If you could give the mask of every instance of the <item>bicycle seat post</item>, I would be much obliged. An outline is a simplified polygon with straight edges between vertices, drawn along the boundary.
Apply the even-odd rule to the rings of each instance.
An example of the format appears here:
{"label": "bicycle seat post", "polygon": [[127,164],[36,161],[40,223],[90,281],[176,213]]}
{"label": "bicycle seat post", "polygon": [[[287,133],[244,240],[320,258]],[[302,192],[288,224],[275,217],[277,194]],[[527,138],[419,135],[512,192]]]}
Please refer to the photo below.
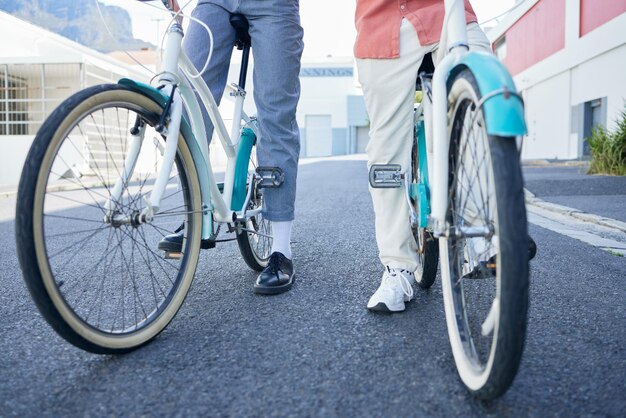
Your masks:
{"label": "bicycle seat post", "polygon": [[233,14],[230,19],[231,24],[236,31],[237,39],[234,46],[239,50],[242,50],[242,58],[240,70],[238,86],[241,90],[245,89],[247,71],[249,60],[249,56],[251,44],[251,39],[248,32],[249,24],[245,16],[238,14]]}
{"label": "bicycle seat post", "polygon": [[250,47],[249,45],[244,45],[243,47],[241,64],[238,84],[241,89],[245,90],[247,71],[249,61]]}

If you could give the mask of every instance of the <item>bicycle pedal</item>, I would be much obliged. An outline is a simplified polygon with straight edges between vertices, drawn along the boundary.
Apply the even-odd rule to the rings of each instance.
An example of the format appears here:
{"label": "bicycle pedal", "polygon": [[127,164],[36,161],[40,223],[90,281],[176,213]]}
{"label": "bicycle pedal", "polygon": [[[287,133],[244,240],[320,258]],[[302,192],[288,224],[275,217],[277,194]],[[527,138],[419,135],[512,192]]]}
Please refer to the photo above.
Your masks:
{"label": "bicycle pedal", "polygon": [[278,167],[259,167],[255,170],[258,176],[257,179],[259,188],[275,188],[279,187],[283,184],[284,180],[284,172]]}
{"label": "bicycle pedal", "polygon": [[212,239],[202,239],[201,242],[201,249],[208,249],[215,248],[216,244],[216,241]]}
{"label": "bicycle pedal", "polygon": [[374,164],[370,167],[369,174],[369,183],[372,188],[397,188],[403,186],[404,175],[401,171],[401,166],[398,164]]}
{"label": "bicycle pedal", "polygon": [[164,258],[167,259],[171,259],[178,260],[182,258],[182,252],[169,251],[165,251],[164,254]]}

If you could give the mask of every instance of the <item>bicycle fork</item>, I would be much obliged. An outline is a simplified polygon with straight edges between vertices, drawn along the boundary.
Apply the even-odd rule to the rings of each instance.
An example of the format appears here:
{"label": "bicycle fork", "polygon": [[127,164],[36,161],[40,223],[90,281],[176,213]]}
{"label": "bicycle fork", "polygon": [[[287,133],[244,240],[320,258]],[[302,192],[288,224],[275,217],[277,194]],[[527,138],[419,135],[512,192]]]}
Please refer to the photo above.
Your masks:
{"label": "bicycle fork", "polygon": [[104,222],[114,224],[139,224],[153,221],[154,216],[159,210],[161,202],[174,162],[178,145],[179,132],[182,116],[183,103],[180,94],[172,84],[169,88],[171,90],[169,112],[165,111],[161,120],[170,119],[167,127],[161,125],[161,133],[166,135],[166,142],[163,151],[162,165],[157,175],[155,184],[149,198],[144,197],[146,207],[139,213],[119,213],[118,207],[124,188],[129,184],[145,137],[145,122],[138,116],[134,126],[130,131],[131,136],[129,153],[124,167],[115,185],[111,191],[111,195],[105,203],[105,213]]}

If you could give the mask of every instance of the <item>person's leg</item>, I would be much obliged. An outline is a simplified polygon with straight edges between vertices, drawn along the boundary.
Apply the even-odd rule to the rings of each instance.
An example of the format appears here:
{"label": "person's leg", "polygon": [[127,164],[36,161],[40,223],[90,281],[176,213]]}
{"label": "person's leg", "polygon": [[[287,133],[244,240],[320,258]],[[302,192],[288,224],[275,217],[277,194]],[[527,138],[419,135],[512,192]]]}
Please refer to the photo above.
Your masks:
{"label": "person's leg", "polygon": [[[415,87],[417,72],[425,54],[433,47],[421,47],[415,29],[408,21],[404,19],[400,31],[400,57],[396,59],[357,59],[358,72],[370,121],[370,139],[367,147],[368,159],[368,166],[375,164],[399,164],[404,172],[410,170],[414,120],[413,111]],[[404,310],[404,302],[410,300],[413,294],[412,287],[413,273],[417,268],[417,247],[410,228],[409,211],[403,188],[383,189],[370,188],[375,214],[375,228],[380,260],[386,269],[380,286],[368,302],[368,309],[395,312]]]}
{"label": "person's leg", "polygon": [[[413,109],[417,72],[423,58],[428,49],[420,46],[415,29],[408,21],[404,19],[400,32],[400,59],[357,59],[358,72],[370,121],[370,136],[367,148],[368,166],[375,164],[399,164],[404,172],[410,169],[413,132]],[[383,265],[396,268],[401,268],[412,272],[417,269],[417,247],[410,228],[409,211],[403,188],[381,189],[370,188],[374,208],[376,236],[380,259]]]}
{"label": "person's leg", "polygon": [[[213,47],[212,56],[207,68],[202,77],[209,88],[217,104],[219,105],[226,85],[229,67],[236,36],[235,31],[229,22],[230,12],[212,3],[201,3],[196,6],[192,13],[192,17],[201,21],[210,28],[213,36]],[[185,34],[183,49],[199,72],[203,69],[211,46],[209,36],[205,28],[195,20],[190,20],[189,26]],[[213,125],[210,120],[207,113],[202,106],[207,135],[207,141],[210,143],[213,132]]]}
{"label": "person's leg", "polygon": [[300,60],[303,49],[303,30],[300,26],[298,0],[243,0],[239,9],[247,16],[250,26],[254,64],[253,80],[254,84],[254,96],[259,124],[260,137],[257,146],[257,157],[261,166],[280,167],[285,175],[284,183],[278,188],[264,190],[264,198],[265,202],[264,215],[268,220],[276,222],[293,221],[294,211],[297,169],[300,147],[299,129],[296,120],[296,109],[300,94]]}
{"label": "person's leg", "polygon": [[303,47],[303,30],[300,25],[298,0],[243,0],[238,10],[248,18],[250,29],[254,62],[253,80],[254,84],[254,94],[260,133],[257,145],[257,157],[260,166],[280,168],[284,174],[284,182],[280,187],[264,189],[264,215],[272,224],[273,245],[269,265],[259,277],[255,285],[255,292],[269,294],[282,293],[290,288],[293,278],[290,239],[292,222],[294,217],[296,186],[300,141],[298,125],[296,121],[296,109],[300,94],[299,70]]}

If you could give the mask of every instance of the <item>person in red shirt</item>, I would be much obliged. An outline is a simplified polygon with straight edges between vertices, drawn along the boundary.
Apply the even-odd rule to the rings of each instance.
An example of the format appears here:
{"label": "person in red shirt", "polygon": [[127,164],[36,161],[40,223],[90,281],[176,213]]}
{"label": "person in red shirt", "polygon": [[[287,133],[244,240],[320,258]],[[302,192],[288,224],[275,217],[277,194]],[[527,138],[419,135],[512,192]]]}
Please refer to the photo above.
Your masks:
{"label": "person in red shirt", "polygon": [[[370,136],[367,148],[368,167],[374,164],[400,164],[403,170],[409,168],[413,133],[413,110],[417,72],[426,54],[431,53],[435,64],[438,60],[439,45],[445,13],[444,0],[357,0],[356,19],[357,36],[354,49],[359,79],[363,89],[365,103],[370,119]],[[375,311],[396,312],[405,310],[405,303],[413,298],[412,282],[418,267],[416,243],[409,226],[409,212],[403,188],[376,189],[370,188],[374,208],[376,237],[380,259],[385,269],[380,285],[367,304],[368,309]],[[465,0],[465,11],[470,49],[475,49],[492,52],[490,43],[478,25],[476,16],[468,0]]]}

